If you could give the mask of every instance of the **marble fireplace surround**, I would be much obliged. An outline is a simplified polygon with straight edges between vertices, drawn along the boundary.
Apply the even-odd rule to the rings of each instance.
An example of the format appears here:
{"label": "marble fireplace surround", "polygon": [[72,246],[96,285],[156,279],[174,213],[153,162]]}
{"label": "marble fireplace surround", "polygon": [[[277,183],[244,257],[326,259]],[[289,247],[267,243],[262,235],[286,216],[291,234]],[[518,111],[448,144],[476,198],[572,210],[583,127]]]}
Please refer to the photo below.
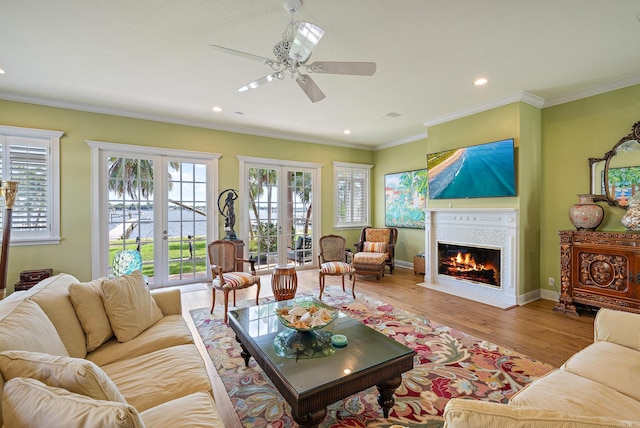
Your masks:
{"label": "marble fireplace surround", "polygon": [[[425,224],[425,282],[418,285],[501,308],[507,309],[517,305],[518,295],[518,258],[519,212],[513,208],[427,208]],[[501,287],[485,285],[438,274],[438,242],[453,244],[495,248],[501,250]]]}

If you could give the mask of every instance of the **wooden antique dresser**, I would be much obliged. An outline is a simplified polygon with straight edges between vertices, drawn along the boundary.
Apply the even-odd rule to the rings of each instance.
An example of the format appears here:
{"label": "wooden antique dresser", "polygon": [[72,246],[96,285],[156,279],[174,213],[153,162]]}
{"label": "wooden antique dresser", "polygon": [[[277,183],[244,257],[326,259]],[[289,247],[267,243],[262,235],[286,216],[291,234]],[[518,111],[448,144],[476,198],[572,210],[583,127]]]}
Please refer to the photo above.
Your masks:
{"label": "wooden antique dresser", "polygon": [[623,232],[560,231],[561,262],[561,295],[555,309],[578,315],[577,314],[575,303],[592,306],[610,308],[630,312],[640,313],[640,234]]}

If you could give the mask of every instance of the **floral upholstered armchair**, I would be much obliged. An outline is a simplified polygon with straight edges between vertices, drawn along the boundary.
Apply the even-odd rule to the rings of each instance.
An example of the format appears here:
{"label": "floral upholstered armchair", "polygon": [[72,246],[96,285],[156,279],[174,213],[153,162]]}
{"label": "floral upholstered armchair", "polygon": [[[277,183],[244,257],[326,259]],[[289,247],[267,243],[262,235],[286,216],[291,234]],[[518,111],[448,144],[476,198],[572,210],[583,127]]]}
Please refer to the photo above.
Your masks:
{"label": "floral upholstered armchair", "polygon": [[365,227],[362,230],[359,242],[355,244],[356,252],[353,257],[353,264],[358,274],[375,274],[378,278],[384,274],[385,267],[389,265],[389,270],[392,275],[394,267],[394,253],[398,235],[398,230],[395,228],[377,228]]}

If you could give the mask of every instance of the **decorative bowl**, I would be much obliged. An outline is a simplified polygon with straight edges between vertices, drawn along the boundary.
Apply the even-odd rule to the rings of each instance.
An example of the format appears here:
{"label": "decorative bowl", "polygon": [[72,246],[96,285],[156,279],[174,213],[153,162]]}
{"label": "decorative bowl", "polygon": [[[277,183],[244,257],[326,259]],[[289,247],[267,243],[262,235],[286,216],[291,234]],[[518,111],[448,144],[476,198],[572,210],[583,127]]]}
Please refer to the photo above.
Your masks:
{"label": "decorative bowl", "polygon": [[318,330],[326,327],[336,319],[338,314],[336,310],[325,305],[312,302],[306,302],[298,302],[292,306],[276,309],[276,313],[279,320],[284,326],[290,329],[304,332]]}

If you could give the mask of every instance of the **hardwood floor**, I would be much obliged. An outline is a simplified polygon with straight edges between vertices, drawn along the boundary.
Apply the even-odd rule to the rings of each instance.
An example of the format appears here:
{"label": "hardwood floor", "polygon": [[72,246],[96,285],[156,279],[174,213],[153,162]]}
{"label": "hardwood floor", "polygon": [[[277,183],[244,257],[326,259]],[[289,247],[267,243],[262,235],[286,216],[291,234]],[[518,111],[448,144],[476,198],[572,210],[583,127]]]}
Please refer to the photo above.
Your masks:
{"label": "hardwood floor", "polygon": [[[571,316],[552,310],[556,302],[541,300],[506,310],[497,308],[419,286],[422,276],[404,268],[395,268],[393,275],[387,274],[378,281],[373,277],[358,276],[356,282],[356,295],[362,293],[444,325],[457,329],[469,334],[558,367],[564,363],[571,355],[593,342],[593,313],[585,311],[580,317]],[[183,315],[192,326],[189,309],[211,306],[210,290],[204,284],[201,290],[182,293]],[[213,369],[214,393],[226,426],[239,426],[229,399],[221,386],[221,382]],[[317,270],[298,270],[298,292],[312,292],[317,294],[319,290]],[[261,278],[262,287],[260,297],[272,296],[270,284],[272,276],[266,275]],[[255,299],[255,288],[237,291],[237,301]],[[326,286],[339,285],[341,280],[337,277],[326,277]],[[221,304],[221,294],[216,303]]]}

